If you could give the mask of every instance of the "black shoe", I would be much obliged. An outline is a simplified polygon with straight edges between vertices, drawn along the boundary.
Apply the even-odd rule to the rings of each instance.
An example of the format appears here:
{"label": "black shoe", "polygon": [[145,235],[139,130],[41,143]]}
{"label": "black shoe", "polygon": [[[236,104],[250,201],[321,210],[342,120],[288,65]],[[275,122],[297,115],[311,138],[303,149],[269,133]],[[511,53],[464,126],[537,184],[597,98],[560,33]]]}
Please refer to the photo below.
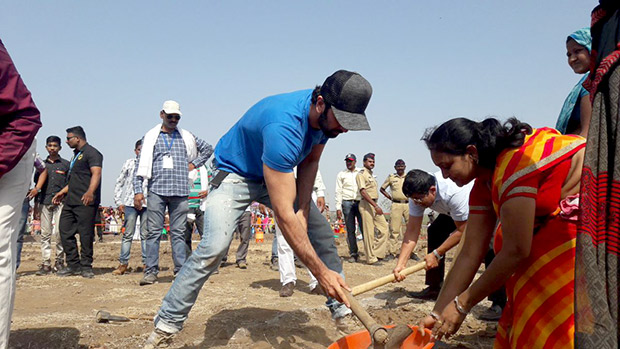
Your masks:
{"label": "black shoe", "polygon": [[359,257],[356,255],[354,256],[349,257],[347,261],[350,263],[354,263],[358,262]]}
{"label": "black shoe", "polygon": [[52,273],[52,267],[48,265],[41,265],[39,270],[36,273],[36,275],[40,276],[47,275]]}
{"label": "black shoe", "polygon": [[498,305],[492,305],[491,307],[487,309],[478,316],[479,321],[480,320],[489,321],[497,321],[501,318],[502,312],[502,308]]}
{"label": "black shoe", "polygon": [[411,259],[415,261],[420,261],[420,258],[416,255],[418,254],[412,253],[410,259]]}
{"label": "black shoe", "polygon": [[409,292],[407,293],[407,297],[412,298],[414,298],[426,300],[436,300],[438,296],[440,289],[441,288],[431,288],[430,286],[419,292]]}
{"label": "black shoe", "polygon": [[61,270],[65,267],[64,263],[65,262],[61,260],[57,260],[53,268],[53,272],[57,272]]}
{"label": "black shoe", "polygon": [[270,264],[270,269],[275,271],[279,271],[278,258],[272,258]]}
{"label": "black shoe", "polygon": [[81,271],[79,269],[68,266],[57,272],[57,276],[65,277],[66,276],[74,276],[81,275]]}
{"label": "black shoe", "polygon": [[84,268],[81,272],[81,276],[85,278],[91,279],[94,278],[95,275],[94,274],[92,268]]}
{"label": "black shoe", "polygon": [[385,262],[394,260],[396,258],[393,255],[389,254],[390,255],[386,255],[386,257],[382,260]]}

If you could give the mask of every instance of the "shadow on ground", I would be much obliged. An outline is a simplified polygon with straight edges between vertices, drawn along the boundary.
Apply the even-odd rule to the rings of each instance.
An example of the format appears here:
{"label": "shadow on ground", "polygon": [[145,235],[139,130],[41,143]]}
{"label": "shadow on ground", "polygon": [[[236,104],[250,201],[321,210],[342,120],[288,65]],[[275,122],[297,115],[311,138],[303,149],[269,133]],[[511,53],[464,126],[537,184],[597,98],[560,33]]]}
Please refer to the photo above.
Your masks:
{"label": "shadow on ground", "polygon": [[[292,348],[294,343],[301,341],[307,344],[312,343],[325,347],[332,343],[323,328],[317,326],[305,325],[310,319],[309,315],[304,311],[298,310],[288,312],[252,307],[233,310],[224,310],[211,317],[205,324],[204,340],[195,348],[207,348],[222,346],[250,347],[258,342],[262,342],[276,348]],[[294,347],[304,346],[300,343]]]}
{"label": "shadow on ground", "polygon": [[10,349],[43,348],[55,349],[66,348],[88,348],[88,346],[79,344],[80,332],[78,329],[70,327],[53,327],[51,328],[38,328],[17,330],[10,333],[9,346]]}

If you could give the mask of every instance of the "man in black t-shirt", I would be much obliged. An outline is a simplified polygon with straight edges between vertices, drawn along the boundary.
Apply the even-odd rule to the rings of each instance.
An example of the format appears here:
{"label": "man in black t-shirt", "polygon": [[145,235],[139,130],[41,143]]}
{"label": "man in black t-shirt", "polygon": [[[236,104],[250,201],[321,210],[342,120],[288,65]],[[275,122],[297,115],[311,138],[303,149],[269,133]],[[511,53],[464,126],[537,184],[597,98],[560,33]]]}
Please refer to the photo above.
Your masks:
{"label": "man in black t-shirt", "polygon": [[[46,149],[49,154],[44,163],[47,169],[47,175],[45,180],[40,189],[35,188],[31,194],[39,193],[35,200],[39,203],[39,210],[41,218],[41,241],[42,263],[39,270],[35,275],[45,275],[51,273],[53,270],[58,271],[64,267],[64,252],[60,238],[59,231],[59,222],[63,204],[52,204],[53,197],[65,187],[67,183],[67,177],[69,169],[69,161],[60,157],[59,152],[62,149],[60,137],[52,135],[46,138]],[[51,261],[51,245],[52,239],[56,241],[55,265],[52,268]]]}
{"label": "man in black t-shirt", "polygon": [[[60,219],[60,234],[64,250],[66,255],[67,267],[58,272],[58,276],[81,275],[86,278],[93,278],[94,274],[92,270],[94,231],[95,219],[101,196],[101,176],[103,157],[99,151],[87,143],[85,132],[81,126],[77,126],[67,129],[67,143],[74,151],[74,155],[69,165],[68,184],[54,196],[52,202],[59,205],[66,194],[66,198]],[[80,234],[80,254],[77,249],[76,233]]]}

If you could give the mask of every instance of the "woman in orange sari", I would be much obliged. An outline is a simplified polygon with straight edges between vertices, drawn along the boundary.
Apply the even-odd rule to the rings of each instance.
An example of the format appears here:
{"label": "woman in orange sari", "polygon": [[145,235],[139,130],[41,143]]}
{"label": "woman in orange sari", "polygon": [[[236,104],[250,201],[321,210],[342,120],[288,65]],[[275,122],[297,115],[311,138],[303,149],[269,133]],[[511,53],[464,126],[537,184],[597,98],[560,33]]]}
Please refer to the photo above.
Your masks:
{"label": "woman in orange sari", "polygon": [[[458,118],[449,121],[430,131],[423,138],[431,152],[432,161],[442,170],[442,174],[460,185],[476,180],[470,196],[470,215],[465,234],[464,246],[444,284],[433,310],[423,321],[423,327],[432,328],[435,339],[452,336],[459,328],[471,308],[492,292],[505,284],[508,300],[498,327],[495,348],[573,348],[574,320],[574,277],[576,220],[580,179],[585,143],[583,137],[572,135],[562,135],[554,129],[546,128],[532,129],[529,125],[512,118],[502,125],[498,120],[492,118],[479,122]],[[480,277],[472,283],[474,277],[493,237],[496,257]]]}

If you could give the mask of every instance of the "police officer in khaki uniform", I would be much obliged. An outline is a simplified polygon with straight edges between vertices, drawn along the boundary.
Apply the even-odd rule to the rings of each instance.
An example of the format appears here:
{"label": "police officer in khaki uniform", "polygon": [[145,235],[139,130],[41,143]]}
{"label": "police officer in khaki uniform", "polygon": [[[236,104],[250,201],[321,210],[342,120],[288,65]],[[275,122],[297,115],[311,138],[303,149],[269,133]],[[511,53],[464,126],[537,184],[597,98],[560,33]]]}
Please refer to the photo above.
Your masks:
{"label": "police officer in khaki uniform", "polygon": [[[382,210],[377,203],[378,197],[378,185],[372,171],[375,165],[375,154],[369,153],[364,156],[363,161],[364,169],[358,173],[356,179],[359,190],[362,197],[359,207],[363,222],[364,246],[368,264],[374,264],[386,257],[388,233],[388,225]],[[375,227],[377,231],[375,234]]]}
{"label": "police officer in khaki uniform", "polygon": [[[405,176],[405,172],[406,166],[404,160],[398,159],[394,166],[396,173],[390,174],[380,188],[380,192],[387,198],[392,201],[390,217],[390,233],[388,241],[388,254],[395,256],[399,254],[401,245],[401,230],[403,218],[407,224],[409,215],[408,212],[408,198],[402,193],[402,188]],[[386,191],[389,186],[391,194]]]}

